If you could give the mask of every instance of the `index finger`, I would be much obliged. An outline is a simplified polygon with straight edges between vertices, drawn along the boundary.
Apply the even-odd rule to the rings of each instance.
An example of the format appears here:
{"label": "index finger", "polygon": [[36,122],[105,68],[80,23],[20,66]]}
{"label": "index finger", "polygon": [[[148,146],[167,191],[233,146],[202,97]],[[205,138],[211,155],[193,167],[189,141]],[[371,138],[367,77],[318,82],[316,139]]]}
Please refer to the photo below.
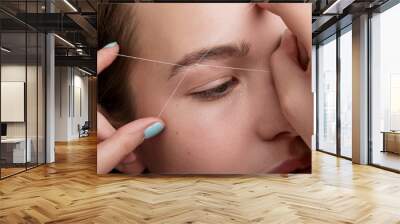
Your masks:
{"label": "index finger", "polygon": [[119,51],[119,45],[115,42],[114,42],[107,45],[103,48],[97,52],[97,74],[101,73],[101,72],[113,62],[117,56],[117,54]]}
{"label": "index finger", "polygon": [[153,124],[160,123],[161,125],[162,121],[158,118],[150,117],[148,118],[142,118],[131,122],[127,124],[116,130],[114,134],[110,137],[98,144],[97,145],[97,170],[99,174],[107,173],[120,163],[128,154],[133,152],[145,139],[145,129],[149,127]]}
{"label": "index finger", "polygon": [[258,3],[257,6],[261,8],[265,9],[281,17],[284,22],[288,28],[297,38],[304,47],[308,55],[311,55],[312,37],[312,30],[311,32],[312,22],[311,3]]}

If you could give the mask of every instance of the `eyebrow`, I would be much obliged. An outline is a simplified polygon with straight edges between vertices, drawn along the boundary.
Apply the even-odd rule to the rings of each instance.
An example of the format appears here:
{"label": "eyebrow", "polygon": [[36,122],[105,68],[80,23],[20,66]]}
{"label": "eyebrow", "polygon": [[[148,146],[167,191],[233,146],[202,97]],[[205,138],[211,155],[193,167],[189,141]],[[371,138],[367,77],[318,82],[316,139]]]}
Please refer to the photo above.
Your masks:
{"label": "eyebrow", "polygon": [[169,79],[176,75],[183,70],[200,62],[207,60],[214,60],[223,59],[231,57],[243,57],[247,55],[250,49],[250,43],[243,41],[238,44],[229,44],[214,46],[209,48],[205,48],[187,54],[172,67],[171,72],[168,79]]}

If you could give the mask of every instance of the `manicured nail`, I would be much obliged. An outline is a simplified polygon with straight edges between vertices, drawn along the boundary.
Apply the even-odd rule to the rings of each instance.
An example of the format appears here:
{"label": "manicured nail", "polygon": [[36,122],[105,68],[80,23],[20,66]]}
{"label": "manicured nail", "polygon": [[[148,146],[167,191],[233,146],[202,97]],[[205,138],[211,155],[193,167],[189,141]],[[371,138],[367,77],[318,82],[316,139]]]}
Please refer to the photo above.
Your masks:
{"label": "manicured nail", "polygon": [[155,136],[161,132],[164,128],[164,124],[160,122],[155,122],[157,123],[154,123],[150,126],[145,129],[144,134],[144,139],[147,139]]}
{"label": "manicured nail", "polygon": [[103,47],[106,48],[111,48],[116,46],[119,44],[116,42],[112,42]]}

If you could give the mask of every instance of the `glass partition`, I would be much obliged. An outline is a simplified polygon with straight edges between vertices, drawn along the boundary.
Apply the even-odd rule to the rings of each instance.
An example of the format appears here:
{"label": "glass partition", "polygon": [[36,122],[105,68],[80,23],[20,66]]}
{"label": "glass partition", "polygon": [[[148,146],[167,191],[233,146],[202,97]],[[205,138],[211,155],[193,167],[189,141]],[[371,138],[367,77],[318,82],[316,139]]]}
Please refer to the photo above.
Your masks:
{"label": "glass partition", "polygon": [[[45,63],[46,56],[45,47],[45,35],[34,28],[17,19],[11,14],[6,14],[0,11],[0,45],[1,49],[0,64],[0,79],[1,83],[0,90],[1,95],[0,100],[1,141],[0,148],[0,178],[4,178],[36,166],[45,163]],[[24,12],[33,13],[39,13],[42,9],[43,1],[20,1],[18,2],[0,2],[0,6],[11,4],[18,7],[20,13],[18,16],[25,15]],[[11,26],[2,22],[15,23]]]}
{"label": "glass partition", "polygon": [[27,50],[28,54],[27,69],[27,82],[26,80],[27,88],[26,108],[27,114],[27,150],[30,151],[30,159],[27,164],[27,168],[33,167],[37,165],[37,158],[38,156],[37,151],[38,147],[37,142],[37,120],[37,104],[38,106],[37,97],[37,91],[38,93],[37,83],[38,69],[37,64],[38,60],[37,53],[37,44],[38,38],[37,33],[33,32],[29,32],[27,35]]}
{"label": "glass partition", "polygon": [[336,75],[336,36],[333,36],[326,41],[320,44],[318,48],[318,106],[318,149],[327,152],[336,154]]}
{"label": "glass partition", "polygon": [[30,162],[31,154],[29,143],[27,145],[26,104],[26,87],[27,68],[26,63],[27,59],[26,36],[26,32],[16,32],[12,33],[1,33],[1,44],[2,48],[8,51],[2,50],[1,63],[1,115],[2,133],[1,146],[2,168],[1,172],[4,177],[26,170],[26,162]]}
{"label": "glass partition", "polygon": [[[27,51],[28,55],[27,60],[27,97],[26,101],[27,105],[27,139],[28,145],[27,149],[31,150],[31,157],[30,162],[27,163],[27,167],[29,168],[37,166],[39,162],[39,157],[42,157],[39,153],[39,108],[42,104],[39,104],[39,76],[41,71],[40,67],[40,54],[42,53],[40,47],[42,40],[39,39],[44,37],[36,30],[27,27]],[[29,13],[40,13],[42,4],[37,1],[31,1],[33,2],[28,2],[27,11]],[[33,17],[33,19],[39,20],[38,17]],[[38,20],[34,22],[38,24]]]}

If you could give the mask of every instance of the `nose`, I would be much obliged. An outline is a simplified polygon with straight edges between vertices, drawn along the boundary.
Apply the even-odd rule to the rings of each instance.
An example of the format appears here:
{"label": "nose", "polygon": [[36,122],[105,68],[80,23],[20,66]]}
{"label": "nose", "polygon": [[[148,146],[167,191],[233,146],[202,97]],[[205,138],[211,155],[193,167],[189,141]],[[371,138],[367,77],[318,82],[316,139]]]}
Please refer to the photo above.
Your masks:
{"label": "nose", "polygon": [[294,137],[298,135],[289,123],[285,117],[281,109],[279,99],[272,81],[269,74],[263,81],[258,82],[258,88],[255,88],[258,97],[256,97],[258,102],[253,102],[255,103],[254,107],[258,109],[252,113],[255,115],[255,130],[258,137],[265,141],[271,141],[276,140],[280,138]]}
{"label": "nose", "polygon": [[[297,136],[299,136],[298,135],[288,122],[284,116],[280,113],[278,112],[273,114],[265,116],[265,115],[260,119],[256,129],[257,136],[264,141],[271,141],[278,140],[282,138],[293,138]],[[277,108],[277,110],[279,109],[281,108]]]}

